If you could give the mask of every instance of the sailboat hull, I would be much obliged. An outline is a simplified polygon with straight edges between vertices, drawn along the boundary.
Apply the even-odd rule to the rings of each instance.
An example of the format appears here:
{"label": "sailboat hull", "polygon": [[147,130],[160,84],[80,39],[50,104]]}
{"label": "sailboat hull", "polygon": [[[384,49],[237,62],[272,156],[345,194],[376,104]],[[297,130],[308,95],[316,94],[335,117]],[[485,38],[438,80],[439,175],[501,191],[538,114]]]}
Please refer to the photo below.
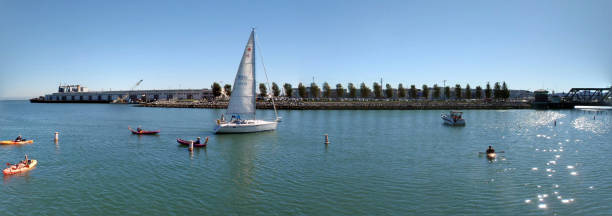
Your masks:
{"label": "sailboat hull", "polygon": [[222,123],[218,125],[215,129],[215,133],[219,134],[228,133],[249,133],[265,131],[275,130],[277,126],[277,122],[273,121],[253,120],[247,120],[243,123]]}

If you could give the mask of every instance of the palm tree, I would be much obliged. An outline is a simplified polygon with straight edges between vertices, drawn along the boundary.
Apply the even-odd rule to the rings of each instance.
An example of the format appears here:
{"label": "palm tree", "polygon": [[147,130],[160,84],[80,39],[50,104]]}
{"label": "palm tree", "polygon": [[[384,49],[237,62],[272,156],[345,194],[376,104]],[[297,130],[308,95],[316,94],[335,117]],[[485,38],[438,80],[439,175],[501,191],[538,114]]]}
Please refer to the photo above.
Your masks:
{"label": "palm tree", "polygon": [[462,95],[461,88],[460,84],[456,84],[455,89],[455,95],[456,99],[461,99]]}
{"label": "palm tree", "polygon": [[266,97],[267,95],[267,89],[265,84],[264,83],[260,83],[259,86],[260,96],[262,99]]}
{"label": "palm tree", "polygon": [[502,85],[501,92],[502,90],[502,96],[505,100],[506,99],[510,97],[510,92],[505,82],[505,80]]}
{"label": "palm tree", "polygon": [[211,87],[212,91],[214,97],[217,97],[221,95],[221,87],[219,83],[215,82],[214,82]]}
{"label": "palm tree", "polygon": [[324,82],[323,87],[323,94],[325,98],[330,98],[331,94],[331,89],[330,85],[326,82]]}
{"label": "palm tree", "polygon": [[283,87],[285,91],[285,96],[290,98],[291,96],[292,98],[293,88],[292,90],[292,85],[288,83],[285,83],[283,86]]}
{"label": "palm tree", "polygon": [[493,94],[495,99],[497,99],[502,98],[501,89],[500,83],[498,82],[497,81],[494,85],[494,87]]}
{"label": "palm tree", "polygon": [[342,84],[338,83],[336,86],[336,97],[338,98],[342,98],[344,95],[344,90]]}
{"label": "palm tree", "polygon": [[393,90],[390,84],[386,84],[386,88],[385,93],[387,98],[392,98],[393,96]]}
{"label": "palm tree", "polygon": [[307,98],[308,94],[307,95],[306,87],[300,82],[298,85],[298,93],[301,99],[302,98]]}
{"label": "palm tree", "polygon": [[416,99],[417,97],[417,90],[415,86],[416,85],[411,85],[410,91],[409,94],[410,92],[410,96],[412,99]]}
{"label": "palm tree", "polygon": [[435,99],[439,99],[441,94],[441,90],[439,86],[436,84],[434,84],[433,89],[433,98]]}
{"label": "palm tree", "polygon": [[368,87],[367,86],[363,81],[360,86],[360,91],[362,99],[363,98],[367,98],[369,97],[371,93],[371,89]]}
{"label": "palm tree", "polygon": [[476,87],[475,98],[480,99],[482,98],[482,87],[480,86],[478,86]]}
{"label": "palm tree", "polygon": [[227,96],[231,96],[231,90],[232,92],[231,85],[229,84],[225,84],[223,88],[224,88],[225,93]]}
{"label": "palm tree", "polygon": [[280,96],[280,90],[278,85],[274,82],[272,84],[272,89],[274,97],[276,97]]}
{"label": "palm tree", "polygon": [[356,87],[352,84],[354,83],[348,83],[348,87],[349,95],[351,98],[356,98],[357,96]]}
{"label": "palm tree", "polygon": [[381,98],[382,96],[382,86],[376,82],[374,82],[373,85],[374,92],[375,98]]}
{"label": "palm tree", "polygon": [[400,83],[398,86],[398,98],[404,98],[406,95],[406,89],[402,86],[404,85]]}
{"label": "palm tree", "polygon": [[319,98],[320,96],[320,89],[317,84],[313,82],[312,84],[311,82],[310,89],[311,97],[315,98]]}
{"label": "palm tree", "polygon": [[445,85],[444,90],[445,99],[450,99],[451,97],[451,95],[450,86],[446,86]]}

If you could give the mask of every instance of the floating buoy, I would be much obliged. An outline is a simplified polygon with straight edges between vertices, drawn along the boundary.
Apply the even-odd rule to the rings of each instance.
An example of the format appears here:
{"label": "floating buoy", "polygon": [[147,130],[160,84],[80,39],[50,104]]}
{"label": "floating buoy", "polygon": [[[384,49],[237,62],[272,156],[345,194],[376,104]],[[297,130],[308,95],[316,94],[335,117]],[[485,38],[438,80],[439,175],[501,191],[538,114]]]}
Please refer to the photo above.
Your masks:
{"label": "floating buoy", "polygon": [[190,141],[189,147],[189,151],[193,151],[193,147],[194,143],[193,141]]}
{"label": "floating buoy", "polygon": [[328,134],[323,135],[325,136],[325,143],[326,145],[330,143],[328,138]]}
{"label": "floating buoy", "polygon": [[59,139],[59,132],[55,132],[54,140],[56,143]]}

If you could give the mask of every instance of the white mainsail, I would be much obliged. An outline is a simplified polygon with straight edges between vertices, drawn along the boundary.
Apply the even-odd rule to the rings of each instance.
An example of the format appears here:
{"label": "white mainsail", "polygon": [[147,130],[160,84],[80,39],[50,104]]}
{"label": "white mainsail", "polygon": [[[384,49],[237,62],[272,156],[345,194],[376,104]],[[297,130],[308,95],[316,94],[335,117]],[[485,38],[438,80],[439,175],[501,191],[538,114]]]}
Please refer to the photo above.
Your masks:
{"label": "white mainsail", "polygon": [[236,115],[240,115],[244,117],[251,118],[255,118],[255,110],[256,106],[255,101],[255,90],[256,86],[255,81],[255,61],[254,30],[250,33],[250,37],[244,51],[235,79],[230,101],[226,112],[226,116]]}
{"label": "white mainsail", "polygon": [[[244,51],[238,71],[235,79],[232,93],[230,97],[230,101],[225,115],[231,118],[227,122],[223,116],[217,120],[217,125],[215,128],[215,133],[245,133],[265,131],[275,130],[280,119],[277,117],[276,121],[255,120],[255,110],[256,106],[255,101],[256,97],[255,86],[255,53],[254,30],[250,33],[250,37]],[[273,105],[275,109],[274,102]]]}

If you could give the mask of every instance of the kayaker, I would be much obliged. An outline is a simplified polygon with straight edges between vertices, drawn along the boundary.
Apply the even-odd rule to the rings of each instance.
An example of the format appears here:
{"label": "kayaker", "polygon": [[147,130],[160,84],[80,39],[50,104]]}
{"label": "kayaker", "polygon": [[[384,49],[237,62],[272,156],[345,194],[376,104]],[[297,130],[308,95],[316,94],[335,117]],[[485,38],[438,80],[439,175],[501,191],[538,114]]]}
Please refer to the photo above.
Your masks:
{"label": "kayaker", "polygon": [[495,151],[490,145],[486,151],[486,154],[495,153]]}
{"label": "kayaker", "polygon": [[196,142],[193,143],[195,144],[200,144],[201,142],[201,138],[199,137],[198,136]]}
{"label": "kayaker", "polygon": [[29,162],[27,154],[25,156],[25,160],[21,162],[21,163],[26,165],[30,163]]}
{"label": "kayaker", "polygon": [[137,132],[141,132],[142,130],[139,126],[137,129]]}
{"label": "kayaker", "polygon": [[19,135],[15,140],[15,142],[19,142],[23,141],[23,139],[21,135]]}

